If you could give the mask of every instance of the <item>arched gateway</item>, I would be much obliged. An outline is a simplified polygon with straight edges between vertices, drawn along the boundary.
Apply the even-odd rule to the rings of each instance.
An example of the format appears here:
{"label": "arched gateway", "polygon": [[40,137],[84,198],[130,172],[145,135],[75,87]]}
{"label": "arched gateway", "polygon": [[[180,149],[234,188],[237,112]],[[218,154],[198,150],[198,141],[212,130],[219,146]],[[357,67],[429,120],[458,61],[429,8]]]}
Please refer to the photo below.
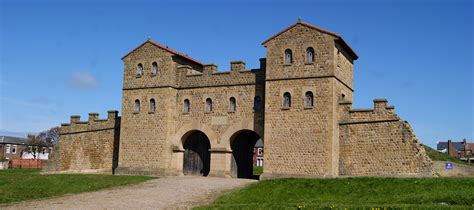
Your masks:
{"label": "arched gateway", "polygon": [[253,163],[254,147],[256,142],[261,138],[256,132],[249,130],[242,130],[237,132],[231,137],[230,142],[232,151],[231,168],[231,176],[239,178],[253,178]]}
{"label": "arched gateway", "polygon": [[195,130],[196,131],[191,131],[186,134],[183,138],[183,146],[184,150],[183,163],[183,175],[198,175],[207,176],[210,171],[210,160],[211,160],[209,151],[210,147],[210,143],[208,138],[203,132]]}

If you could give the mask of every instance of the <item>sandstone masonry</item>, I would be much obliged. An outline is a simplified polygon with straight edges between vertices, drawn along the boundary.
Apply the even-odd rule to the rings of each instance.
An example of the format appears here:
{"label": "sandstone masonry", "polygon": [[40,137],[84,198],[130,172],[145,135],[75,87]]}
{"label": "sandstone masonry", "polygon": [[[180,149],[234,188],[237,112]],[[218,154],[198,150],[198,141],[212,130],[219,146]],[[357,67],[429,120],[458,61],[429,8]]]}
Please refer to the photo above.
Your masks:
{"label": "sandstone masonry", "polygon": [[70,123],[65,123],[61,124],[59,139],[56,144],[55,150],[50,157],[50,159],[43,170],[47,172],[75,172],[98,173],[112,173],[117,166],[118,156],[118,147],[120,131],[120,118],[117,111],[108,111],[108,115],[107,119],[99,119],[97,113],[90,113],[88,121],[80,121],[80,116],[72,115]]}
{"label": "sandstone masonry", "polygon": [[[374,99],[374,109],[352,109],[353,93],[353,65],[358,56],[340,36],[307,23],[298,22],[262,43],[266,47],[267,57],[260,59],[259,69],[246,69],[244,61],[232,61],[230,71],[218,72],[215,64],[204,64],[188,56],[149,40],[123,57],[124,65],[122,116],[109,116],[108,120],[100,123],[92,116],[86,124],[73,117],[70,124],[63,124],[58,142],[60,149],[49,170],[95,170],[114,171],[119,174],[178,175],[195,175],[233,177],[251,177],[252,147],[258,139],[263,138],[265,150],[264,173],[261,178],[294,177],[381,176],[433,176],[432,164],[408,123],[400,119],[385,99]],[[118,153],[118,166],[115,158]]]}

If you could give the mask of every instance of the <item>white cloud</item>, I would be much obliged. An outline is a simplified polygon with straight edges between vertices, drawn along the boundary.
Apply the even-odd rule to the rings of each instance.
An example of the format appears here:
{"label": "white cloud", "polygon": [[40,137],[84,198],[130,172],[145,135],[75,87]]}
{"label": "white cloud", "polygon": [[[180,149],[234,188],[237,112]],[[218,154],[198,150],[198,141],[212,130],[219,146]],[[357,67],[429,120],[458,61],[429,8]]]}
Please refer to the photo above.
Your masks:
{"label": "white cloud", "polygon": [[97,79],[92,75],[88,72],[84,71],[74,71],[67,81],[67,85],[74,88],[81,89],[94,89],[98,87],[99,83]]}

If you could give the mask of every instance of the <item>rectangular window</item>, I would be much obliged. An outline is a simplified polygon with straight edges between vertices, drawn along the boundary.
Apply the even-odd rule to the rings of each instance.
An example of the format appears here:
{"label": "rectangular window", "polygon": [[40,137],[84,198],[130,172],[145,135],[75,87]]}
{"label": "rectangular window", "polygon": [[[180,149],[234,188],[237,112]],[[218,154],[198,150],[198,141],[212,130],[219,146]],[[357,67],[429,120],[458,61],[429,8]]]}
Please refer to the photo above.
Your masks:
{"label": "rectangular window", "polygon": [[6,146],[6,154],[10,154],[11,146],[12,145],[8,144]]}
{"label": "rectangular window", "polygon": [[12,152],[12,154],[16,154],[17,149],[17,145],[13,145]]}

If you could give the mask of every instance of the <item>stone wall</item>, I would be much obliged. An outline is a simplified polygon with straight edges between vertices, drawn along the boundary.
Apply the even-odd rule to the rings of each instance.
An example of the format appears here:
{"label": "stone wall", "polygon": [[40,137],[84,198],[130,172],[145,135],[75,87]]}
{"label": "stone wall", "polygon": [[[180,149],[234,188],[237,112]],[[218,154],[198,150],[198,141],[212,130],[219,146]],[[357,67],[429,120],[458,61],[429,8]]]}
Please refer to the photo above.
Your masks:
{"label": "stone wall", "polygon": [[339,125],[340,144],[339,174],[342,176],[433,176],[432,160],[427,156],[423,147],[416,137],[413,131],[408,123],[400,119],[394,112],[393,106],[387,106],[387,101],[384,99],[376,99],[374,102],[374,109],[351,109],[351,103],[346,101],[340,102],[341,118]]}
{"label": "stone wall", "polygon": [[108,111],[108,115],[107,119],[99,119],[97,113],[90,113],[88,121],[80,121],[80,116],[71,116],[70,123],[61,124],[60,134],[56,144],[54,152],[50,155],[50,159],[42,171],[49,172],[88,172],[113,173],[114,169],[117,165],[120,127],[120,118],[117,111]]}

